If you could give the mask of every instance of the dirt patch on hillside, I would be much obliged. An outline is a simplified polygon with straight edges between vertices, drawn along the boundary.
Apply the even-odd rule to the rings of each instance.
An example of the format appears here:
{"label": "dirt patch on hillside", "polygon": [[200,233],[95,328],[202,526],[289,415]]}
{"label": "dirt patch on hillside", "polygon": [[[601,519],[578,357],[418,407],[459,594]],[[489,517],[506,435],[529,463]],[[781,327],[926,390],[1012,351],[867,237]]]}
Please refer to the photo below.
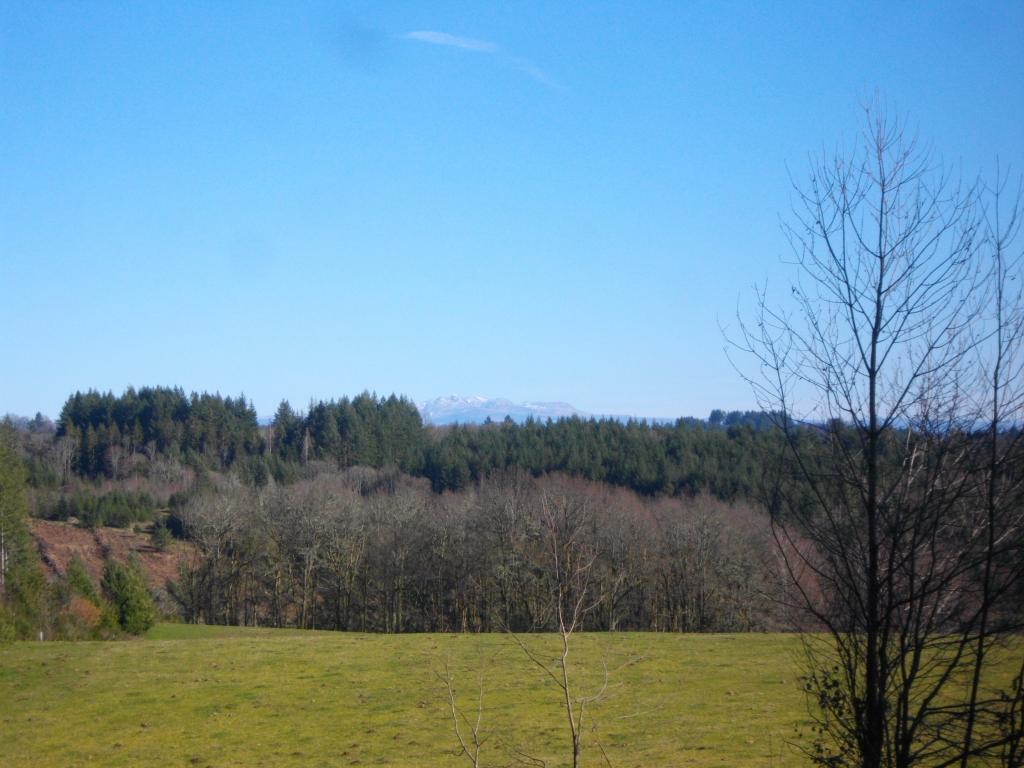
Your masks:
{"label": "dirt patch on hillside", "polygon": [[102,574],[104,560],[109,557],[124,564],[134,554],[146,576],[150,588],[157,592],[163,591],[167,580],[178,578],[179,564],[193,556],[194,550],[189,543],[174,540],[164,552],[153,547],[147,533],[115,528],[90,529],[63,522],[35,520],[31,522],[31,531],[39,549],[42,560],[51,579],[63,575],[76,555],[81,559],[91,578],[98,584]]}

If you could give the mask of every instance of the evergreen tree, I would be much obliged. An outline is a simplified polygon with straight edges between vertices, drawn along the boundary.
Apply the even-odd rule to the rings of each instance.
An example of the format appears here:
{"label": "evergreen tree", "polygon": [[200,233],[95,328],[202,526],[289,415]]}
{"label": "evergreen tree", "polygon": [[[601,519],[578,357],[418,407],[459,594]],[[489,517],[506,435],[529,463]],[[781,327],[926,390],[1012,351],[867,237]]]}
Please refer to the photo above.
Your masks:
{"label": "evergreen tree", "polygon": [[28,529],[27,512],[26,478],[23,465],[14,447],[16,436],[8,426],[0,426],[0,626],[0,636],[26,638],[45,628],[51,595],[49,587],[42,573],[37,554]]}
{"label": "evergreen tree", "polygon": [[87,572],[81,559],[76,555],[69,564],[64,577],[64,582],[69,593],[73,595],[78,595],[85,598],[94,605],[98,607],[103,603],[99,593]]}
{"label": "evergreen tree", "polygon": [[124,631],[135,635],[142,634],[152,626],[156,617],[155,607],[138,564],[132,561],[127,565],[120,564],[113,560],[107,560],[103,570],[102,585],[103,591],[116,610],[119,624]]}
{"label": "evergreen tree", "polygon": [[302,454],[303,421],[293,410],[287,400],[282,400],[278,408],[272,423],[273,437],[273,455],[282,461],[298,462]]}
{"label": "evergreen tree", "polygon": [[4,597],[19,570],[23,569],[31,555],[31,544],[27,526],[27,509],[26,480],[23,465],[14,448],[15,435],[10,427],[3,425],[0,429],[0,600]]}

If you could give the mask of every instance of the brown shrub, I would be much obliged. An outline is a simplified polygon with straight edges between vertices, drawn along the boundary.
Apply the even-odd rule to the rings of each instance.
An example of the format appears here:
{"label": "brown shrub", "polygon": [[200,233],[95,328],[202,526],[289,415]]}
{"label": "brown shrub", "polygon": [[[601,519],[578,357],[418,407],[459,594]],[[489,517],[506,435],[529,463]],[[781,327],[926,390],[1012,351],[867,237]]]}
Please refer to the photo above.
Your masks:
{"label": "brown shrub", "polygon": [[90,632],[97,627],[101,616],[101,612],[100,608],[86,598],[78,595],[71,596],[66,612],[69,618],[76,624]]}

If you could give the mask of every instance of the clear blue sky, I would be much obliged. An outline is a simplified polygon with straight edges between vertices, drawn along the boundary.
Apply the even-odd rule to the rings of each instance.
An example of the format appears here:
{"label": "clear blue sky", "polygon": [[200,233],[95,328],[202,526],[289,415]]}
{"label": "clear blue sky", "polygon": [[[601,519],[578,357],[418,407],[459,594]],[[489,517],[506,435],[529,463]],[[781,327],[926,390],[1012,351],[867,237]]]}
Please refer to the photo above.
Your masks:
{"label": "clear blue sky", "polygon": [[1024,3],[374,3],[0,3],[0,412],[56,414],[71,390],[160,384],[249,396],[264,416],[285,396],[295,405],[367,389],[422,398],[451,393],[566,400],[589,412],[673,416],[752,406],[752,397],[724,356],[721,330],[757,281],[783,281],[786,246],[777,226],[789,207],[788,167],[800,175],[810,153],[854,135],[862,105],[877,89],[944,158],[970,176],[1001,161],[1024,171]]}

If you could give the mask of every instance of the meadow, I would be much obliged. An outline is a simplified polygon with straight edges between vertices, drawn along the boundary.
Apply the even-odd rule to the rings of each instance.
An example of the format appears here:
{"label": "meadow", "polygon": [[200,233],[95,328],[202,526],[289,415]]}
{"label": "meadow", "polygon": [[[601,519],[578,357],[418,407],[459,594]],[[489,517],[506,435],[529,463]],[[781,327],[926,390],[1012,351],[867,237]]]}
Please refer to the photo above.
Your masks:
{"label": "meadow", "polygon": [[[158,624],[145,639],[120,642],[22,642],[0,648],[0,737],[5,766],[329,766],[362,765],[424,766],[469,765],[457,752],[439,672],[447,659],[461,705],[474,716],[480,671],[484,670],[483,765],[506,765],[516,749],[547,760],[550,766],[564,764],[569,753],[557,687],[504,635],[371,635]],[[583,764],[605,765],[602,749],[614,766],[785,766],[803,763],[788,742],[806,713],[794,669],[798,640],[788,635],[697,635],[624,633],[575,636],[571,657],[583,693],[600,685],[607,663],[610,682],[605,699],[591,707]],[[556,651],[554,636],[526,637],[541,652]]]}

